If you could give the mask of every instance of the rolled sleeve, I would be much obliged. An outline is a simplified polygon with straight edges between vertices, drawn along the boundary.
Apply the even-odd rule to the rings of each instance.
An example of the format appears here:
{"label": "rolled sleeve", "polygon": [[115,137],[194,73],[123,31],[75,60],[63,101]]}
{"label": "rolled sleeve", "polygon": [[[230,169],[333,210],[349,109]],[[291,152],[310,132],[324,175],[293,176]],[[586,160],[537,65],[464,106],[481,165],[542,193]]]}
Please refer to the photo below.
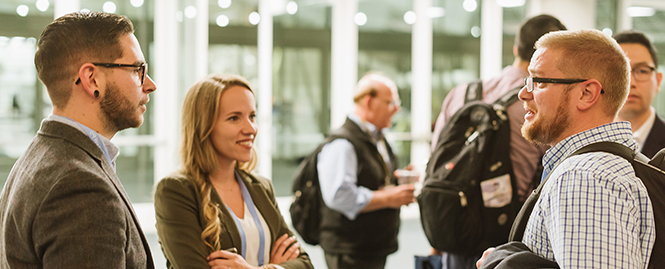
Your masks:
{"label": "rolled sleeve", "polygon": [[330,208],[340,212],[353,221],[360,211],[365,208],[373,196],[373,191],[365,187],[357,185],[357,157],[353,146],[347,139],[337,139],[323,147],[317,158],[317,167],[322,194],[323,202]]}

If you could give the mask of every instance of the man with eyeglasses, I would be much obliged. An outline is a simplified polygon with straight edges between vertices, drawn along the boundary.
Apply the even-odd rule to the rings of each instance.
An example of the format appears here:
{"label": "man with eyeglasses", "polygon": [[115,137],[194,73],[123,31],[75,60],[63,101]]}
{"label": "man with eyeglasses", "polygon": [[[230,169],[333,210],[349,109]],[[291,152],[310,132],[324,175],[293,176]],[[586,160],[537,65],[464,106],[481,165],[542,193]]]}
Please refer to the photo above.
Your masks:
{"label": "man with eyeglasses", "polygon": [[631,74],[630,91],[626,102],[620,111],[616,119],[618,121],[630,121],[633,132],[633,137],[640,145],[640,151],[651,159],[660,149],[665,148],[665,123],[661,118],[656,115],[655,110],[651,105],[653,99],[659,91],[662,78],[662,73],[656,71],[658,65],[657,52],[647,37],[643,33],[632,30],[617,33],[614,38],[619,44],[630,60],[631,70]]}
{"label": "man with eyeglasses", "polygon": [[[623,104],[629,91],[630,67],[628,60],[617,43],[610,37],[597,30],[556,31],[545,35],[536,44],[536,51],[529,66],[529,77],[518,95],[527,112],[522,130],[523,136],[529,141],[552,146],[543,157],[544,175],[541,192],[528,219],[521,242],[539,257],[556,262],[560,268],[646,268],[655,240],[655,226],[652,205],[645,187],[640,179],[636,177],[632,165],[622,157],[604,152],[593,152],[570,156],[574,152],[587,145],[598,142],[615,142],[638,152],[638,145],[632,138],[632,132],[629,122],[614,122],[615,117]],[[488,250],[485,254],[487,260],[479,260],[478,264],[496,265],[494,251]]]}
{"label": "man with eyeglasses", "polygon": [[355,112],[349,115],[343,126],[330,134],[334,139],[328,139],[317,155],[317,167],[322,196],[325,206],[322,212],[320,244],[325,253],[325,258],[329,269],[377,269],[384,268],[387,256],[397,250],[397,236],[400,224],[399,207],[414,202],[414,184],[398,185],[394,173],[398,162],[382,132],[391,126],[391,118],[401,108],[396,84],[383,74],[371,73],[362,77],[357,84],[354,98]]}
{"label": "man with eyeglasses", "polygon": [[[482,98],[483,102],[492,103],[513,89],[523,85],[524,78],[528,76],[527,68],[534,51],[534,43],[543,35],[552,31],[565,30],[566,28],[557,18],[545,14],[530,18],[521,25],[515,40],[513,51],[515,58],[513,64],[505,67],[500,75],[482,82],[483,93]],[[510,143],[510,150],[509,155],[514,173],[518,199],[522,203],[534,187],[534,177],[539,178],[536,174],[539,162],[547,147],[530,143],[521,136],[520,129],[524,120],[525,111],[519,102],[516,102],[506,109],[510,125],[510,141],[504,141]],[[446,123],[464,105],[466,92],[467,84],[462,84],[453,89],[446,97],[442,105],[441,112],[436,121],[432,136],[432,151],[434,151]],[[433,249],[432,254],[443,254],[443,263],[449,268],[461,269],[474,268],[476,262],[482,253],[446,253]]]}
{"label": "man with eyeglasses", "polygon": [[30,145],[13,167],[0,196],[0,268],[154,268],[151,252],[128,197],[115,172],[115,162],[120,150],[109,140],[120,130],[141,125],[149,96],[157,87],[147,74],[147,66],[130,20],[123,16],[96,12],[77,12],[62,16],[47,26],[39,40],[35,57],[37,74],[46,87],[53,105],[52,114],[42,121],[40,129]]}

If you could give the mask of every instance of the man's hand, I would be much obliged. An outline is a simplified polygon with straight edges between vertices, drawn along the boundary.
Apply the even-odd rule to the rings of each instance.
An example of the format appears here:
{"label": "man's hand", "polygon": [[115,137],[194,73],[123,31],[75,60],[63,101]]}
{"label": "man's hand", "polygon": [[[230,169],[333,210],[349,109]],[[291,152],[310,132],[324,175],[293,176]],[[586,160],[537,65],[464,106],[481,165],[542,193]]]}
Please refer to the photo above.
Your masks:
{"label": "man's hand", "polygon": [[493,248],[488,248],[488,249],[484,251],[482,256],[476,263],[477,268],[480,268],[484,262],[485,258],[493,251],[494,251],[495,248],[491,247]]}
{"label": "man's hand", "polygon": [[374,191],[374,195],[368,204],[361,212],[368,212],[381,209],[388,208],[398,208],[403,205],[407,205],[415,201],[415,194],[414,196],[415,186],[412,184],[406,184],[404,185],[392,186],[388,186],[376,191]]}

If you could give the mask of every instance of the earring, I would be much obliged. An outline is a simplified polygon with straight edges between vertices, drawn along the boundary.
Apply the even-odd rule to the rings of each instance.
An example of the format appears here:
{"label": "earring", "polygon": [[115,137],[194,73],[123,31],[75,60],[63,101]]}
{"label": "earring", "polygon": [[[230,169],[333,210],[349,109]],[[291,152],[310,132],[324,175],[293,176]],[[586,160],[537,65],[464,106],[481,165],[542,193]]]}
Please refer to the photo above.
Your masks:
{"label": "earring", "polygon": [[97,90],[95,90],[94,93],[95,98],[98,98],[99,96],[99,91]]}

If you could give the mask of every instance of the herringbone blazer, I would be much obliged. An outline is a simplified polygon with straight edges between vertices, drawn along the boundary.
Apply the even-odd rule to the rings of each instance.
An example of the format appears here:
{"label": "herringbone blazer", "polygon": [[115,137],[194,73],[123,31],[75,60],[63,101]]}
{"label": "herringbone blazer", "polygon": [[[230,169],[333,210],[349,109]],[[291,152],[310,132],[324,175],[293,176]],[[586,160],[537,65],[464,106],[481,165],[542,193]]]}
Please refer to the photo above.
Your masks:
{"label": "herringbone blazer", "polygon": [[14,165],[0,196],[0,268],[154,268],[152,257],[147,242],[125,191],[110,164],[104,159],[102,151],[89,137],[75,128],[57,121],[45,120],[29,147]]}

